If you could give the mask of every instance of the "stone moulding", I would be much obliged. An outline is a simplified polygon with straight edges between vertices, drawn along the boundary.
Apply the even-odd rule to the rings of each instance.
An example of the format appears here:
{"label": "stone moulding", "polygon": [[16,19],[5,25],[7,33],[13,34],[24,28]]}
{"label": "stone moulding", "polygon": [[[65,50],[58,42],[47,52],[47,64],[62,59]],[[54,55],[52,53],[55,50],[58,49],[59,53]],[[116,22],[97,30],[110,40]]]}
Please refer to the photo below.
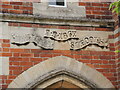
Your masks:
{"label": "stone moulding", "polygon": [[[58,22],[59,26],[61,21],[64,22],[62,21],[67,22],[69,22],[69,25],[74,25],[72,24],[74,20],[76,22],[79,24],[75,24],[75,23],[73,24],[78,26],[82,24],[82,26],[86,26],[86,25],[88,26],[99,27],[101,26],[110,27],[110,28],[114,26],[114,24],[115,20],[111,19],[112,20],[102,19],[104,20],[94,19],[83,18],[79,17],[81,18],[73,17],[74,18],[68,17],[51,17],[53,16],[49,17],[51,16],[35,15],[37,14],[33,15],[18,14],[3,13],[0,13],[0,21],[7,22],[16,22],[20,23],[18,22],[22,23],[21,22],[25,23],[25,22],[33,24],[33,23],[35,24],[42,23],[43,25],[43,22],[47,24],[49,23],[47,21],[51,22],[51,24],[55,24],[54,20],[55,21]],[[39,22],[36,21],[39,20]],[[62,25],[64,25],[63,22]]]}
{"label": "stone moulding", "polygon": [[[49,58],[49,59],[42,62],[32,67],[25,71],[21,74],[9,84],[8,88],[33,88],[39,85],[39,87],[44,88],[45,88],[51,84],[55,83],[56,81],[65,80],[64,77],[60,77],[62,78],[58,80],[58,79],[56,80],[52,79],[53,78],[57,76],[58,75],[66,75],[71,77],[80,81],[81,84],[81,81],[86,85],[90,87],[97,88],[114,88],[114,87],[110,81],[99,72],[92,68],[74,59],[68,57],[62,56],[56,56],[58,57]],[[53,80],[51,82],[47,82],[49,79]],[[45,83],[47,84],[42,84]]]}

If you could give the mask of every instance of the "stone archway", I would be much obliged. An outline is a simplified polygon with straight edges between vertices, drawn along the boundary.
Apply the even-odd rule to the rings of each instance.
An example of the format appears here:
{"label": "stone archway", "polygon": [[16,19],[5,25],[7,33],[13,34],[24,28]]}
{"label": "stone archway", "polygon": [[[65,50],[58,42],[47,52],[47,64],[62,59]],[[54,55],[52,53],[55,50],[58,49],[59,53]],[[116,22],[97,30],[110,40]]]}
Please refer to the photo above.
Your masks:
{"label": "stone archway", "polygon": [[[83,63],[80,62],[74,59],[68,57],[62,56],[56,56],[58,57],[54,57],[40,63],[32,67],[25,71],[21,74],[14,80],[12,81],[8,87],[9,88],[34,88],[32,89],[39,88],[45,88],[54,86],[55,84],[59,84],[60,82],[70,84],[77,87],[82,88],[114,88],[114,87],[109,80],[105,77],[99,72],[94,69],[91,68]],[[66,84],[61,84],[65,87],[62,88],[67,88],[64,85]]]}

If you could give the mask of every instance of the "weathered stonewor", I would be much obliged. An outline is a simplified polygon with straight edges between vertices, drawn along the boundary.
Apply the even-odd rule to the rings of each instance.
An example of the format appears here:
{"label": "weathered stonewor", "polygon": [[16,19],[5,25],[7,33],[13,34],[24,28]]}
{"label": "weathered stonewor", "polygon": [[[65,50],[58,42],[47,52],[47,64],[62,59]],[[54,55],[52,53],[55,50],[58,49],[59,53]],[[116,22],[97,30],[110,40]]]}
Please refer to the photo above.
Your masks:
{"label": "weathered stonewor", "polygon": [[77,39],[79,40],[73,39],[69,41],[71,48],[69,49],[78,50],[76,49],[81,49],[89,45],[97,45],[101,47],[105,47],[108,48],[108,40],[105,40],[98,37],[91,36],[87,36],[82,39]]}
{"label": "weathered stonewor", "polygon": [[16,35],[12,35],[11,41],[13,45],[14,44],[15,44],[19,46],[24,45],[27,43],[29,44],[30,43],[34,43],[38,46],[45,49],[53,49],[54,45],[54,41],[49,38],[44,38],[40,36],[31,34],[27,34],[22,36]]}
{"label": "weathered stonewor", "polygon": [[[119,20],[117,15],[112,13],[109,9],[110,2],[103,2],[103,0],[62,0],[60,0],[64,2],[64,6],[54,5],[49,5],[49,0],[37,0],[39,2],[31,2],[36,0],[19,0],[19,2],[12,2],[18,0],[9,0],[10,2],[4,2],[5,1],[0,2],[0,88],[2,89],[11,88],[9,89],[16,88],[25,88],[27,87],[31,89],[36,88],[56,87],[71,88],[77,87],[81,89],[88,88],[102,89],[107,88],[109,89],[120,88],[120,56],[118,52],[120,48],[120,35]],[[56,0],[51,0],[55,3]],[[69,1],[74,1],[70,3]],[[60,4],[59,2],[55,4]],[[108,0],[106,1],[112,1]]]}
{"label": "weathered stonewor", "polygon": [[26,34],[22,36],[23,35],[19,36],[21,35],[12,35],[11,41],[12,39],[12,44],[15,44],[20,46],[23,45],[27,45],[24,43],[34,43],[38,46],[44,49],[54,49],[55,43],[55,41],[60,42],[69,42],[69,48],[70,46],[69,50],[74,50],[81,49],[88,46],[89,45],[97,45],[101,47],[105,47],[108,48],[108,40],[103,39],[99,37],[93,36],[95,35],[91,36],[85,36],[84,38],[80,38],[79,35],[76,34],[80,31],[71,30],[61,31],[57,31],[53,30],[55,31],[46,30],[46,31],[45,35],[42,36],[34,34]]}

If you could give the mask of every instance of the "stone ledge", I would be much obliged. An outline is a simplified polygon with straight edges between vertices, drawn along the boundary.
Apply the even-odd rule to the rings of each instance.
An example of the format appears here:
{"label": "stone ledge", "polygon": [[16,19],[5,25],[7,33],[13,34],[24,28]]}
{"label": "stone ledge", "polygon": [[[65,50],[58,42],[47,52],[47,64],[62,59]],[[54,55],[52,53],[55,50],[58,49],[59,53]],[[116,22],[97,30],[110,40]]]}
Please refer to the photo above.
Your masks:
{"label": "stone ledge", "polygon": [[[55,25],[57,24],[61,25],[65,25],[66,21],[67,23],[67,25],[71,25],[84,26],[85,26],[102,27],[100,26],[104,27],[102,26],[107,27],[113,27],[114,25],[115,20],[111,19],[110,20],[104,19],[91,19],[79,17],[80,18],[76,17],[71,17],[73,18],[69,17],[59,17],[45,16],[38,14],[40,15],[33,15],[17,14],[1,13],[0,14],[0,21],[5,22],[14,22],[27,23],[38,24],[36,23],[41,24],[48,24],[48,22],[51,24]],[[74,21],[74,24],[70,23]],[[62,20],[62,24],[61,22]]]}

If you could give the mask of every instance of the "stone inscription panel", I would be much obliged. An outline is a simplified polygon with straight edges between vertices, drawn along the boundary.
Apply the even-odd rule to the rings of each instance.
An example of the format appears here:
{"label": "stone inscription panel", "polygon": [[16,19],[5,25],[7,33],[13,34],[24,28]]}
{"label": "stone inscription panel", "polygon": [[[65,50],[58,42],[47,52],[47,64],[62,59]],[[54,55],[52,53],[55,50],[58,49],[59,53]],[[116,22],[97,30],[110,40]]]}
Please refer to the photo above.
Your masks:
{"label": "stone inscription panel", "polygon": [[76,31],[74,30],[60,31],[52,31],[48,29],[47,29],[45,34],[44,37],[51,38],[58,41],[65,41],[65,40],[78,38],[76,35]]}
{"label": "stone inscription panel", "polygon": [[108,39],[108,34],[107,32],[93,31],[86,31],[70,30],[54,29],[42,29],[41,27],[41,29],[30,31],[32,32],[27,33],[27,32],[23,34],[21,32],[17,33],[13,32],[11,34],[11,44],[18,46],[18,47],[25,46],[27,47],[28,44],[32,43],[37,47],[45,49],[52,49],[69,50],[79,50],[83,49],[87,47],[91,47],[89,46],[94,45],[100,48],[104,48],[108,49],[109,45],[108,47],[109,40]]}

